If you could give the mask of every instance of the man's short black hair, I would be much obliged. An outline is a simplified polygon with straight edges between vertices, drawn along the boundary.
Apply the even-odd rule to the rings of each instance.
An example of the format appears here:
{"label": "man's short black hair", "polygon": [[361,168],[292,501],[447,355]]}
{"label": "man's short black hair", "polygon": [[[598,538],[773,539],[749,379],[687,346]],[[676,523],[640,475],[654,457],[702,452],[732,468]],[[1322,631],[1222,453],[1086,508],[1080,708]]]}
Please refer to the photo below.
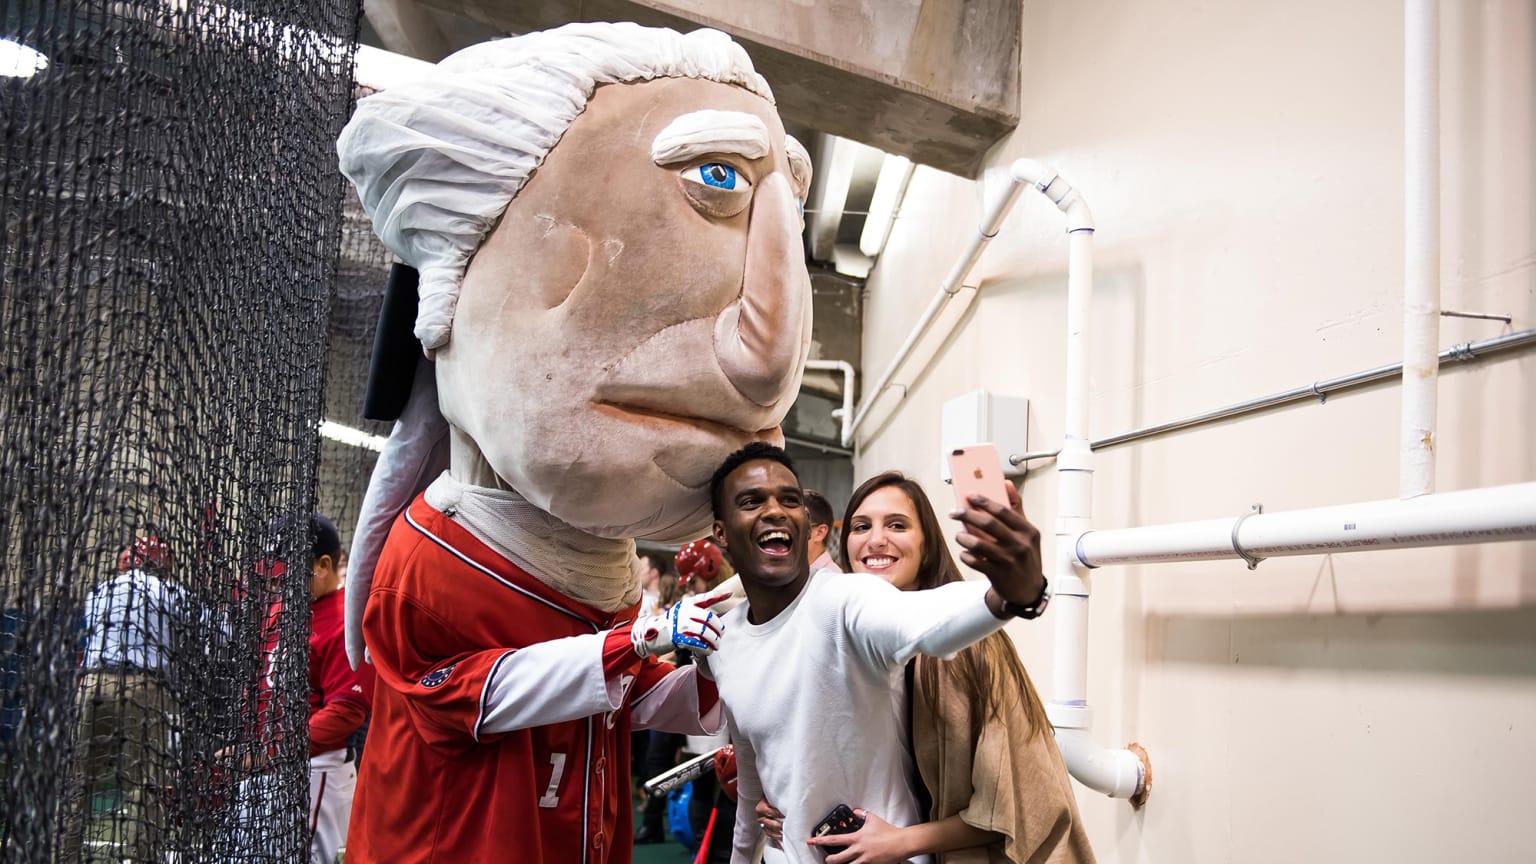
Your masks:
{"label": "man's short black hair", "polygon": [[[321,513],[312,513],[308,521],[307,538],[309,546],[310,558],[306,565],[313,562],[323,556],[329,555],[334,561],[338,561],[341,551],[341,542],[338,530],[330,519]],[[267,554],[276,557],[282,548],[283,538],[292,523],[290,516],[284,515],[275,518],[268,529]]]}
{"label": "man's short black hair", "polygon": [[775,461],[785,466],[798,479],[798,472],[791,458],[784,449],[763,441],[753,441],[729,455],[716,470],[711,478],[710,487],[712,511],[716,518],[720,518],[722,513],[722,503],[721,499],[725,480],[735,469],[748,462],[762,460]]}
{"label": "man's short black hair", "polygon": [[333,563],[338,561],[341,551],[341,542],[338,530],[330,519],[324,515],[317,512],[311,515],[309,527],[311,546],[312,561],[328,555],[332,558]]}
{"label": "man's short black hair", "polygon": [[804,489],[804,495],[810,526],[825,525],[831,528],[834,523],[833,511],[830,503],[826,497],[816,490],[810,489]]}

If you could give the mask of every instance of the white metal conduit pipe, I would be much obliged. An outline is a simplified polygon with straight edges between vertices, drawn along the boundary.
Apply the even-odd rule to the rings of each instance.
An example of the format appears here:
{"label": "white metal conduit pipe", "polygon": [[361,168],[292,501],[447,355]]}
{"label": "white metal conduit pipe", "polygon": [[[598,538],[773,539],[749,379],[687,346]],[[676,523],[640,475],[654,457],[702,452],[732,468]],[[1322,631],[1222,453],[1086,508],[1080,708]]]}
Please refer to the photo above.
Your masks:
{"label": "white metal conduit pipe", "polygon": [[1092,569],[1108,565],[1243,558],[1253,567],[1266,558],[1351,551],[1452,545],[1536,539],[1536,481],[1503,486],[1265,514],[1256,509],[1236,517],[1156,526],[1085,532],[1073,543],[1077,562]]}
{"label": "white metal conduit pipe", "polygon": [[1399,495],[1408,498],[1434,492],[1440,299],[1440,174],[1438,16],[1438,0],[1405,0],[1405,233],[1404,348]]}
{"label": "white metal conduit pipe", "polygon": [[846,361],[816,360],[806,360],[805,369],[839,372],[842,376],[842,406],[832,412],[834,418],[839,419],[841,423],[841,440],[845,446],[849,443],[852,425],[855,371],[852,365]]}
{"label": "white metal conduit pipe", "polygon": [[1009,182],[997,199],[984,212],[976,234],[943,281],[916,324],[902,343],[873,387],[868,388],[863,401],[858,410],[844,427],[842,443],[846,446],[851,445],[854,435],[924,335],[948,304],[962,288],[964,281],[986,247],[995,236],[1021,191],[1021,182],[1015,173],[1011,173]]}
{"label": "white metal conduit pipe", "polygon": [[1054,594],[1051,613],[1054,622],[1053,693],[1047,708],[1068,773],[1086,786],[1114,798],[1127,798],[1140,807],[1149,791],[1150,765],[1143,749],[1110,749],[1097,744],[1092,735],[1092,712],[1087,700],[1088,617],[1090,586],[1086,570],[1076,561],[1074,540],[1091,527],[1093,457],[1089,435],[1089,321],[1093,283],[1092,243],[1095,225],[1084,198],[1052,169],[1032,160],[1017,160],[1010,169],[1013,176],[1047,195],[1066,216],[1069,244],[1064,442],[1057,460],[1058,497],[1055,558],[1050,576]]}

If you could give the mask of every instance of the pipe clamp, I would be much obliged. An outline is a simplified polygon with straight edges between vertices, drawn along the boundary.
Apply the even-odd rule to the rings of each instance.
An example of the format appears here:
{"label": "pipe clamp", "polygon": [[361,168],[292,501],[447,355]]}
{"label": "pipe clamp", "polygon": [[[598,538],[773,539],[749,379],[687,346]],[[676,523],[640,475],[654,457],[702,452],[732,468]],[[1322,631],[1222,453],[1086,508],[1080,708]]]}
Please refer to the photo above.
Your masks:
{"label": "pipe clamp", "polygon": [[1259,564],[1264,558],[1250,553],[1243,549],[1238,540],[1239,531],[1244,521],[1254,515],[1262,514],[1264,506],[1260,503],[1255,503],[1249,511],[1237,517],[1233,524],[1231,532],[1231,545],[1235,553],[1247,563],[1249,570],[1255,570]]}

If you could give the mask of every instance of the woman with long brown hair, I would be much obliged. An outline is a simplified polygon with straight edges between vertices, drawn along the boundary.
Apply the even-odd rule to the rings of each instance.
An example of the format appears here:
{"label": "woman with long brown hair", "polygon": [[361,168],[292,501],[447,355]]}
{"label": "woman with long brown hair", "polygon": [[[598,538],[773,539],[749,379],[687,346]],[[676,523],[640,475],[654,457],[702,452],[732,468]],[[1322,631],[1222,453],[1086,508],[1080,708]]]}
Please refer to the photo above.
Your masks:
{"label": "woman with long brown hair", "polygon": [[[828,843],[848,848],[827,857],[828,864],[885,864],[937,852],[939,864],[1076,864],[1095,861],[1076,808],[1071,785],[1043,706],[1009,638],[1000,630],[947,660],[919,656],[908,669],[911,743],[915,763],[931,802],[928,822],[905,827],[892,826],[875,813],[859,810],[866,822],[859,832],[828,838]],[[898,472],[886,472],[866,480],[852,495],[843,521],[842,556],[850,570],[878,575],[901,590],[921,590],[964,579],[942,538],[942,528],[920,485]],[[759,807],[759,815],[771,824],[778,821],[777,812]]]}

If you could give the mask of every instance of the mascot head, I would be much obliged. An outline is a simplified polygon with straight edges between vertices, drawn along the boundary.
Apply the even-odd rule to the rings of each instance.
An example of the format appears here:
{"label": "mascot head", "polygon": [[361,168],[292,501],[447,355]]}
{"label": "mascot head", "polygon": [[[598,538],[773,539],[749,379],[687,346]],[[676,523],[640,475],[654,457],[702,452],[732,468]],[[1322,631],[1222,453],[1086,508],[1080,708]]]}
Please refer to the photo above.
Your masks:
{"label": "mascot head", "polygon": [[724,457],[750,440],[781,441],[779,426],[798,390],[811,335],[810,285],[802,253],[800,205],[809,183],[809,161],[802,147],[784,132],[768,87],[741,48],[719,31],[677,32],[628,24],[575,24],[471,47],[444,60],[426,77],[363,99],[338,144],[342,170],[353,181],[383,243],[421,273],[415,334],[432,361],[438,407],[451,429],[451,469],[462,481],[508,487],[561,521],[599,537],[682,542],[709,529],[708,477]]}

